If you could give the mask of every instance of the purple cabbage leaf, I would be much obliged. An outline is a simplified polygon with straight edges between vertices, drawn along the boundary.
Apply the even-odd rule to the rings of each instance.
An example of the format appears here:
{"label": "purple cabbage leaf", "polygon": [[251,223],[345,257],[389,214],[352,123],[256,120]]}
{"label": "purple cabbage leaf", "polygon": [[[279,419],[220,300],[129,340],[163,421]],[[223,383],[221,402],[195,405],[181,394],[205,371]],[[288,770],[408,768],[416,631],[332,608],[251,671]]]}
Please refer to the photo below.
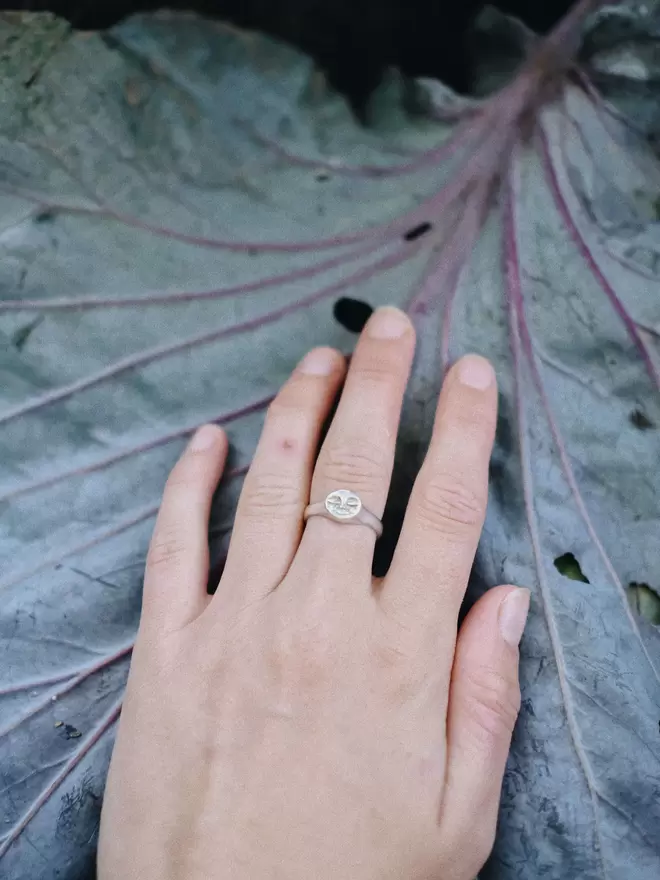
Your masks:
{"label": "purple cabbage leaf", "polygon": [[269,401],[301,355],[315,344],[332,344],[349,353],[356,338],[334,319],[333,306],[344,296],[374,306],[392,301],[408,309],[419,331],[419,350],[401,431],[397,468],[385,523],[394,532],[425,445],[442,372],[454,357],[474,349],[494,359],[502,387],[488,517],[468,597],[496,583],[514,582],[533,589],[533,610],[522,650],[523,706],[505,782],[498,842],[483,878],[657,879],[660,844],[660,403],[660,220],[659,3],[604,5],[582,0],[545,41],[523,31],[528,57],[515,77],[480,99],[460,99],[437,83],[420,83],[413,111],[408,90],[394,74],[373,100],[371,127],[361,127],[304,56],[267,39],[192,17],[165,15],[132,18],[105,35],[75,34],[52,16],[0,15],[0,559],[0,875],[11,880],[80,880],[91,872],[103,785],[139,612],[142,566],[164,479],[193,429],[211,419],[228,427],[232,458],[215,505],[210,535],[213,559],[222,566],[236,500]]}

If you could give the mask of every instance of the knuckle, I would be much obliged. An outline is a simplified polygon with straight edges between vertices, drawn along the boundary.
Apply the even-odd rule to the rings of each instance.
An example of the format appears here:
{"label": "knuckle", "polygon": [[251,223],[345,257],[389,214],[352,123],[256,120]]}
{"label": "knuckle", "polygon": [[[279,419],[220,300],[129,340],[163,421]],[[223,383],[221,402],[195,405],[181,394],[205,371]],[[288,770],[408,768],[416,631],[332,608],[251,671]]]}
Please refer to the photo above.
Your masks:
{"label": "knuckle", "polygon": [[401,707],[417,702],[421,694],[425,691],[428,676],[426,671],[420,667],[419,663],[407,661],[405,652],[395,649],[383,650],[379,654],[380,668],[385,671],[386,691],[389,699],[394,706]]}
{"label": "knuckle", "polygon": [[275,415],[281,415],[288,418],[292,413],[301,412],[314,405],[319,399],[319,390],[314,381],[310,381],[310,376],[296,371],[282,387],[270,405],[269,411]]}
{"label": "knuckle", "polygon": [[383,483],[388,477],[388,466],[382,445],[363,438],[331,446],[324,457],[321,470],[325,479],[331,485],[346,485],[356,492],[372,493],[382,488]]}
{"label": "knuckle", "polygon": [[301,622],[297,625],[287,625],[279,631],[274,639],[272,657],[273,666],[277,676],[281,681],[295,688],[301,687],[307,690],[320,688],[329,679],[333,665],[333,656],[336,646],[327,629],[319,620],[315,622]]}
{"label": "knuckle", "polygon": [[283,423],[289,428],[304,424],[304,409],[298,396],[293,394],[293,389],[288,389],[287,393],[281,392],[270,404],[267,411],[266,420],[266,425],[272,427],[276,427]]}
{"label": "knuckle", "polygon": [[410,669],[410,654],[402,645],[395,641],[389,641],[377,640],[372,646],[372,652],[377,668],[384,672],[386,681],[393,682],[395,677],[398,679],[404,670],[406,673],[406,680],[410,677],[407,673]]}
{"label": "knuckle", "polygon": [[389,698],[397,705],[403,705],[417,698],[429,682],[430,672],[427,656],[421,649],[418,635],[398,622],[394,623],[390,617],[384,619],[381,630],[371,642],[371,650],[375,665],[382,672]]}
{"label": "knuckle", "polygon": [[300,497],[294,482],[288,479],[286,475],[275,472],[252,474],[246,482],[240,506],[240,516],[259,519],[276,517],[281,518],[299,515],[301,511],[301,504]]}
{"label": "knuckle", "polygon": [[355,378],[364,389],[369,389],[380,392],[384,389],[387,393],[391,391],[394,383],[400,371],[400,367],[398,361],[394,363],[385,359],[371,359],[356,366],[355,373]]}
{"label": "knuckle", "polygon": [[186,453],[183,458],[179,460],[170,473],[166,482],[164,494],[164,499],[178,499],[184,496],[198,495],[209,483],[208,455],[206,451]]}
{"label": "knuckle", "polygon": [[177,496],[183,494],[192,486],[199,482],[199,477],[203,474],[203,470],[194,466],[195,462],[190,457],[188,460],[179,462],[171,472],[166,482],[165,493],[166,496]]}
{"label": "knuckle", "polygon": [[487,821],[480,821],[477,825],[471,832],[470,837],[470,846],[473,847],[473,856],[476,863],[476,870],[475,875],[480,871],[492,852],[495,843],[496,835],[496,829],[495,824]]}
{"label": "knuckle", "polygon": [[467,689],[467,709],[477,735],[487,743],[499,741],[504,737],[510,737],[520,710],[520,692],[518,684],[504,675],[492,669],[482,668],[471,675]]}
{"label": "knuckle", "polygon": [[180,535],[176,531],[166,530],[156,532],[153,537],[147,554],[146,567],[152,571],[174,568],[178,566],[185,553],[185,545]]}
{"label": "knuckle", "polygon": [[417,643],[414,633],[402,622],[385,613],[380,620],[380,626],[375,637],[372,641],[371,647],[377,662],[382,668],[389,671],[404,666],[408,666],[416,653],[411,647]]}
{"label": "knuckle", "polygon": [[421,494],[418,512],[418,518],[432,528],[447,533],[459,533],[481,527],[485,509],[485,500],[463,481],[449,474],[436,475],[425,485]]}
{"label": "knuckle", "polygon": [[480,815],[478,821],[470,823],[470,828],[463,828],[447,841],[453,851],[465,853],[465,867],[470,873],[465,876],[477,877],[492,852],[496,837],[496,823],[490,820],[488,816]]}
{"label": "knuckle", "polygon": [[468,828],[462,821],[459,827],[452,827],[445,836],[444,843],[445,850],[462,853],[464,857],[462,866],[466,872],[463,876],[476,877],[482,869],[491,854],[496,838],[496,822],[491,819],[489,815],[484,815],[483,810],[476,821],[471,821]]}

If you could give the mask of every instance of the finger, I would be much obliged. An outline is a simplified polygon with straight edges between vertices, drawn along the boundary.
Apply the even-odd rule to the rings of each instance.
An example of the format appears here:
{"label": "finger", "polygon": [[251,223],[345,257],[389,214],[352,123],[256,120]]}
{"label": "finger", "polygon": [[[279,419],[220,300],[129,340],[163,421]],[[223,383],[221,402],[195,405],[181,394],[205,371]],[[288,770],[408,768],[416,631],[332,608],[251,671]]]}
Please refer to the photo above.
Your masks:
{"label": "finger", "polygon": [[144,586],[142,623],[162,629],[180,629],[200,614],[208,600],[206,591],[209,565],[208,524],[212,499],[225,464],[227,453],[227,441],[224,432],[215,425],[206,425],[198,430],[168,478],[147,557]]}
{"label": "finger", "polygon": [[447,734],[447,768],[441,820],[445,835],[463,852],[467,846],[476,856],[479,870],[489,854],[494,841],[503,778],[513,730],[520,707],[520,692],[518,678],[519,655],[518,646],[526,623],[530,598],[530,591],[508,587],[500,587],[490,591],[471,609],[459,633],[450,688]]}
{"label": "finger", "polygon": [[[365,507],[380,518],[383,512],[389,488],[402,401],[410,371],[414,350],[414,330],[407,316],[398,309],[387,307],[378,310],[368,322],[353,356],[340,402],[319,456],[312,480],[311,503],[323,501],[332,490],[347,489],[359,495]],[[341,524],[314,516],[308,521],[300,551],[300,560],[312,558],[355,572],[356,559],[370,571],[375,534],[369,526]]]}
{"label": "finger", "polygon": [[[322,429],[345,374],[345,362],[340,353],[328,348],[320,348],[309,353],[271,404],[257,450],[243,487],[238,507],[222,583],[241,591],[240,602],[268,594],[277,586],[287,572],[300,541],[304,509],[308,502],[312,471]],[[225,601],[226,590],[220,589],[216,594],[221,601]]]}
{"label": "finger", "polygon": [[427,455],[414,486],[397,548],[381,596],[383,611],[411,630],[419,632],[420,626],[436,640],[442,625],[452,652],[457,619],[482,528],[487,503],[488,471],[496,424],[497,390],[493,369],[486,359],[472,355],[460,360],[448,374],[441,392],[433,434]]}

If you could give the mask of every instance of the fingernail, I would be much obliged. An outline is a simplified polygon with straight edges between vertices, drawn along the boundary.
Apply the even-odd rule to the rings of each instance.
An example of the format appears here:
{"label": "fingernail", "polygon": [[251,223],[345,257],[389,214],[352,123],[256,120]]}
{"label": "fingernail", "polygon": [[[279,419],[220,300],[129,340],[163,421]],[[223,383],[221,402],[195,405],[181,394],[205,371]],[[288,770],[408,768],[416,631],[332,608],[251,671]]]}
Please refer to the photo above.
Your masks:
{"label": "fingernail", "polygon": [[200,452],[209,450],[216,445],[221,434],[221,430],[217,427],[210,425],[206,425],[198,429],[190,442],[189,449],[194,452]]}
{"label": "fingernail", "polygon": [[396,339],[402,337],[410,328],[411,324],[409,319],[402,311],[397,308],[388,306],[378,309],[369,320],[367,326],[367,333],[371,338],[378,339]]}
{"label": "fingernail", "polygon": [[322,376],[331,374],[337,366],[338,359],[337,354],[333,349],[325,348],[319,348],[308,353],[299,365],[299,369],[303,374]]}
{"label": "fingernail", "polygon": [[478,355],[467,355],[460,360],[458,366],[458,376],[461,383],[469,387],[479,390],[485,390],[491,386],[495,380],[495,375],[494,370],[489,361]]}
{"label": "fingernail", "polygon": [[528,589],[516,589],[507,595],[501,604],[499,612],[499,626],[502,637],[511,647],[518,647],[524,631],[529,611],[531,594]]}

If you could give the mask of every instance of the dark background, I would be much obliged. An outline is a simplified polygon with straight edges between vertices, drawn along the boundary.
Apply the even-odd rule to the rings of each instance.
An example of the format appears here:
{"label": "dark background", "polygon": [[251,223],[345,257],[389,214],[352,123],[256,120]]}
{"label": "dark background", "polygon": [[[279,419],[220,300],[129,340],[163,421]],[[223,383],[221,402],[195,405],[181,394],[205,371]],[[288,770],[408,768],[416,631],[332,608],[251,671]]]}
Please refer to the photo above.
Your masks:
{"label": "dark background", "polygon": [[[331,84],[348,97],[359,114],[363,111],[366,101],[388,67],[395,66],[407,75],[436,77],[460,92],[470,92],[473,60],[470,49],[469,32],[475,17],[485,5],[484,0],[316,0],[170,0],[100,0],[0,0],[0,9],[11,10],[51,11],[63,16],[76,28],[87,30],[106,29],[132,13],[166,8],[192,11],[227,20],[239,26],[257,29],[290,42],[311,55],[326,73]],[[545,33],[572,6],[572,0],[500,0],[496,4],[501,10],[518,16],[532,29]]]}

